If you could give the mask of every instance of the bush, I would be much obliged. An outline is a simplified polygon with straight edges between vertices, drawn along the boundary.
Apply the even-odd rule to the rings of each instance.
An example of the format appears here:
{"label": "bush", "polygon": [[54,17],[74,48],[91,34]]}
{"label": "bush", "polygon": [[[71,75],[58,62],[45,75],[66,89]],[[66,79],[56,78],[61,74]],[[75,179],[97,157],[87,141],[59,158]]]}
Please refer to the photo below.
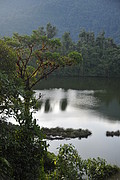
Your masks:
{"label": "bush", "polygon": [[55,179],[53,180],[60,179],[69,180],[73,180],[77,179],[82,180],[82,177],[84,173],[84,162],[78,154],[79,153],[75,150],[74,146],[65,144],[66,145],[60,146],[58,155],[55,162],[54,163],[56,164],[56,168],[54,172],[55,173],[52,173],[49,177],[50,180]]}
{"label": "bush", "polygon": [[[27,128],[24,126],[14,128],[14,125],[11,129],[11,131],[6,132],[7,128],[4,129],[1,134],[1,157],[7,161],[4,161],[9,163],[11,168],[11,169],[9,168],[3,164],[5,167],[5,171],[4,175],[9,173],[12,168],[12,174],[10,174],[11,178],[11,179],[18,180],[43,180],[45,179],[44,162],[44,158],[46,155],[46,141],[43,141],[43,137],[44,137],[39,127],[39,126],[33,124],[31,127]],[[4,126],[9,126],[6,124],[4,124]]]}
{"label": "bush", "polygon": [[98,180],[102,180],[107,178],[119,172],[119,168],[117,166],[113,166],[109,164],[103,159],[99,158],[95,159],[82,160],[78,153],[75,149],[74,146],[65,144],[65,145],[59,147],[59,152],[55,162],[56,166],[55,171],[46,177],[50,180],[72,180],[80,180],[87,179]]}
{"label": "bush", "polygon": [[113,166],[109,164],[107,164],[107,162],[105,160],[98,157],[96,160],[95,158],[86,160],[85,163],[86,174],[88,175],[89,179],[96,180],[96,179],[98,180],[102,180],[107,178],[115,174],[119,171],[119,168],[116,166],[115,165]]}

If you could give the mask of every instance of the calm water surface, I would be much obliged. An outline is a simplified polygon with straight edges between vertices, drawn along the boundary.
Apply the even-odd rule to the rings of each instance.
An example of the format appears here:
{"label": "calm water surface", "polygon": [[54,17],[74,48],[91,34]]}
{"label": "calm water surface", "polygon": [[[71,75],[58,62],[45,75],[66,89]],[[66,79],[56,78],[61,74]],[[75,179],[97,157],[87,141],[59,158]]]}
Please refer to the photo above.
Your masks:
{"label": "calm water surface", "polygon": [[106,137],[106,130],[113,131],[120,130],[120,84],[118,79],[114,79],[108,80],[110,79],[83,78],[85,79],[79,78],[70,78],[60,79],[52,78],[42,82],[35,89],[37,98],[41,92],[42,96],[40,103],[41,105],[39,111],[33,115],[38,119],[38,124],[42,127],[58,127],[56,126],[67,128],[78,128],[89,129],[93,134],[86,139],[81,139],[61,140],[47,141],[50,145],[49,150],[57,154],[57,148],[61,144],[67,143],[71,143],[75,146],[82,158],[86,159],[87,158],[98,157],[105,158],[109,163],[116,164],[120,166],[120,137]]}

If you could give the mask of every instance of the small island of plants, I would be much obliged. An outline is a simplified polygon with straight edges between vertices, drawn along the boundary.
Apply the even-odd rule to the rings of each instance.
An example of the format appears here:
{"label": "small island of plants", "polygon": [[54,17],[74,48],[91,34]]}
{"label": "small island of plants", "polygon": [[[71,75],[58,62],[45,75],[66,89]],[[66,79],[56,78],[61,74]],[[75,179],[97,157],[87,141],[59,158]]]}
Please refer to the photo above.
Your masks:
{"label": "small island of plants", "polygon": [[116,131],[107,131],[106,134],[107,138],[109,136],[113,137],[114,136],[118,136],[119,138],[120,134],[120,131],[118,130]]}
{"label": "small island of plants", "polygon": [[53,140],[57,139],[60,140],[64,139],[77,138],[81,139],[82,138],[86,138],[92,134],[87,128],[86,130],[80,129],[74,129],[70,128],[66,129],[58,127],[54,128],[49,128],[51,129],[47,128],[42,128],[43,134],[47,135],[46,136],[46,139]]}

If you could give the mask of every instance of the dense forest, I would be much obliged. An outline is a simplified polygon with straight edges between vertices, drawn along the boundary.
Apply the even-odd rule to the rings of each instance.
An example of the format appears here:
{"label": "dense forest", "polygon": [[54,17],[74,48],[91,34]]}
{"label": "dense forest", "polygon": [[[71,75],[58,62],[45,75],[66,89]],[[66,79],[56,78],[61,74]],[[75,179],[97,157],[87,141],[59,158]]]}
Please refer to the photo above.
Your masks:
{"label": "dense forest", "polygon": [[65,31],[66,32],[70,31],[72,39],[75,41],[78,40],[78,34],[83,27],[87,31],[94,31],[95,35],[104,30],[106,33],[106,37],[110,37],[114,38],[115,42],[120,43],[120,0],[92,0],[91,1],[87,0],[74,0],[74,2],[71,0],[38,0],[32,1],[34,0],[29,0],[23,1],[25,0],[18,1],[14,0],[8,1],[10,0],[4,0],[6,1],[1,0],[0,5],[0,36],[8,35],[12,35],[14,31],[22,34],[31,34],[32,30],[37,28],[39,26],[45,26],[49,22],[54,25],[58,28],[58,36],[61,37]]}
{"label": "dense forest", "polygon": [[79,64],[79,65],[67,68],[62,69],[54,75],[67,76],[87,76],[106,77],[120,77],[120,46],[116,44],[112,38],[106,38],[105,36],[105,32],[100,32],[96,37],[94,32],[87,32],[83,29],[80,33],[79,35],[79,39],[77,42],[73,42],[69,32],[66,32],[63,34],[61,42],[62,42],[62,46],[60,50],[63,55],[70,52],[71,51],[76,51],[82,54],[83,61]]}

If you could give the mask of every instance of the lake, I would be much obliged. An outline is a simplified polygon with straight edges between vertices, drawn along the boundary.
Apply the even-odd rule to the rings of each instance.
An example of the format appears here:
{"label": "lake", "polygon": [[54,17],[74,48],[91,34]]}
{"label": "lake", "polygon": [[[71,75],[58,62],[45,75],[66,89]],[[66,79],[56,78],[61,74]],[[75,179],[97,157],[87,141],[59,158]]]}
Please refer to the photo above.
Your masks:
{"label": "lake", "polygon": [[60,140],[48,141],[50,145],[49,150],[52,152],[57,153],[58,151],[56,148],[65,143],[69,144],[72,143],[78,151],[83,159],[97,157],[105,158],[109,163],[114,164],[120,166],[120,157],[119,153],[120,145],[120,137],[106,137],[106,131],[113,131],[120,130],[120,83],[119,79],[90,78],[49,78],[48,80],[42,81],[36,86],[36,96],[38,97],[41,92],[40,108],[34,115],[37,119],[38,124],[42,127],[56,127],[73,128],[77,129],[79,128],[88,129],[92,131],[92,135],[87,138],[81,139]]}

